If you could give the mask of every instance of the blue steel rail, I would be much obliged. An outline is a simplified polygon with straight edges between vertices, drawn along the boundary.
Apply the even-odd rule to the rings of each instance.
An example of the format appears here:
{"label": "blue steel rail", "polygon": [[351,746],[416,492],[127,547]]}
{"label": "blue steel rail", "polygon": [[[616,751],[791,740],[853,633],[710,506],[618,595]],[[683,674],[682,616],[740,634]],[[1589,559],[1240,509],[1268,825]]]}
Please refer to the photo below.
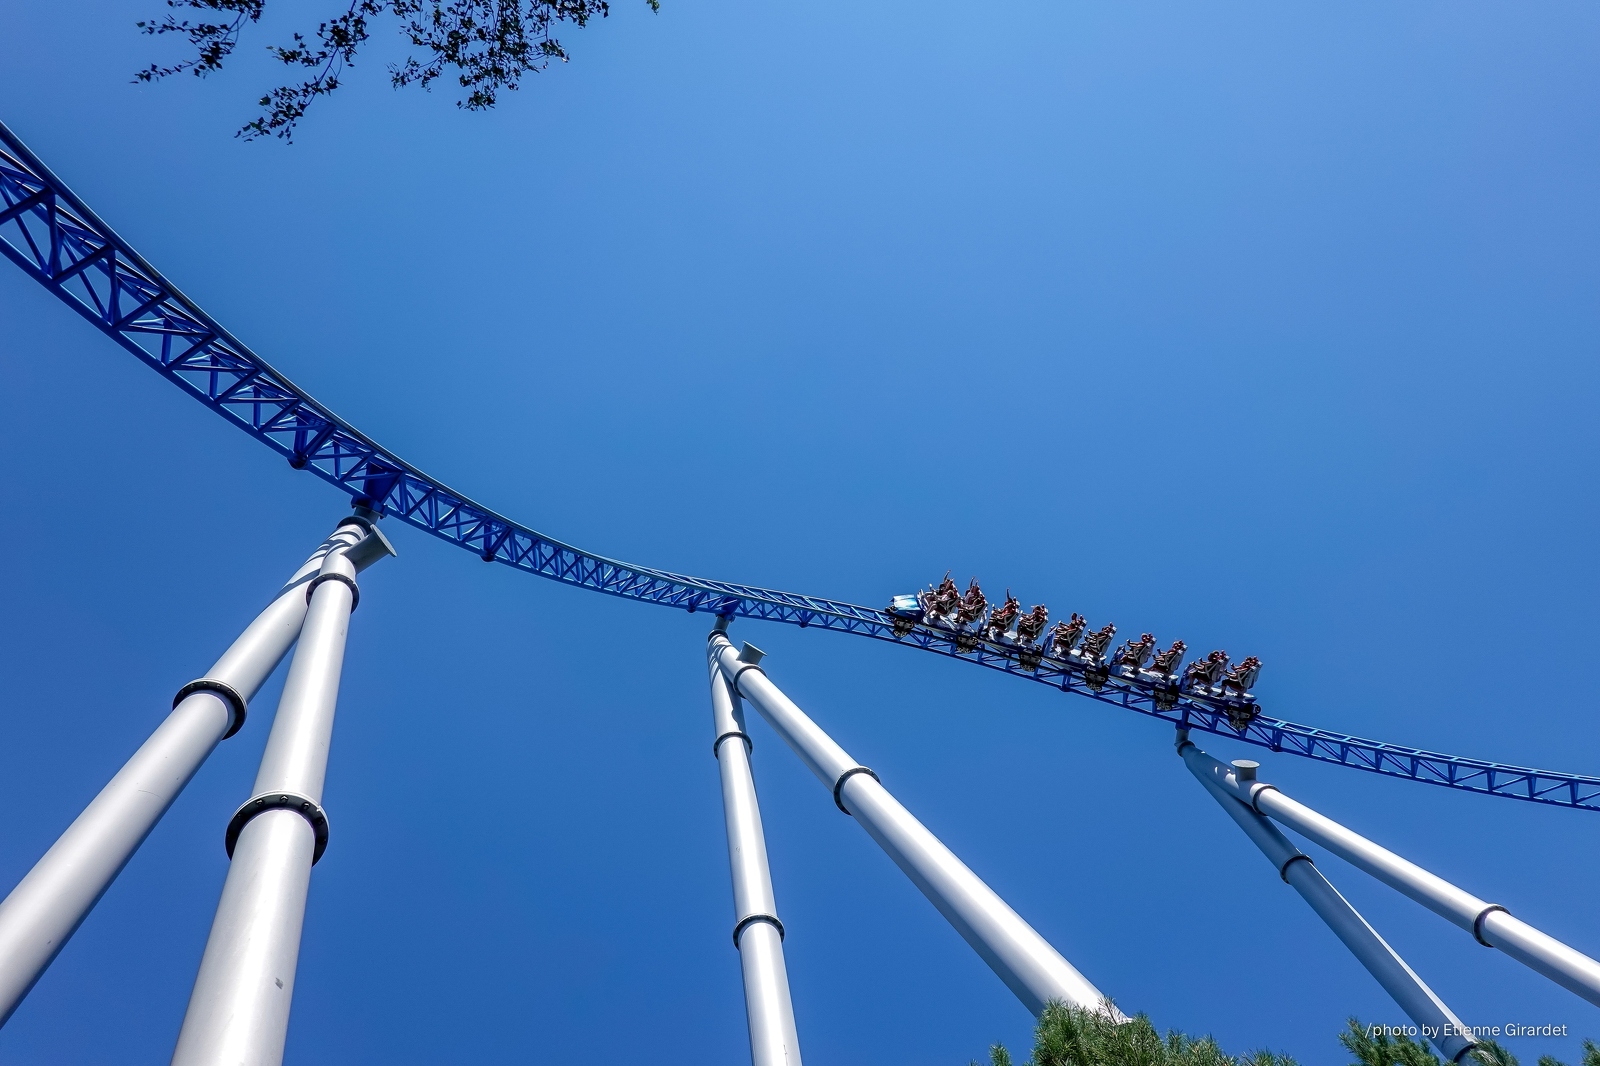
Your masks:
{"label": "blue steel rail", "polygon": [[1113,675],[1094,689],[1078,667],[1047,658],[1025,664],[1014,653],[984,642],[958,648],[953,635],[924,625],[898,626],[886,612],[843,602],[670,573],[608,559],[554,540],[485,508],[405,462],[340,419],[260,358],[184,295],[109,228],[0,123],[0,251],[113,340],[224,418],[284,456],[293,468],[308,470],[378,511],[473,552],[482,559],[606,594],[682,609],[846,632],[937,652],[1198,730],[1303,757],[1472,792],[1600,811],[1600,778],[1487,762],[1359,738],[1258,715],[1242,731],[1230,725],[1224,708],[1187,696],[1161,707],[1149,687]]}

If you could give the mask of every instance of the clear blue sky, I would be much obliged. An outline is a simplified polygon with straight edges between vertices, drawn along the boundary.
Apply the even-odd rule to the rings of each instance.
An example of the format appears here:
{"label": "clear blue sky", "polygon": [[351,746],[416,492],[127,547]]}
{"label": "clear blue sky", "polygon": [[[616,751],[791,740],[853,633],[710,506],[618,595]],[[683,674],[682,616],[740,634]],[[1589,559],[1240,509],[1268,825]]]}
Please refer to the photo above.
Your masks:
{"label": "clear blue sky", "polygon": [[[564,37],[575,58],[481,116],[385,83],[389,33],[288,147],[230,138],[274,75],[260,52],[331,5],[279,0],[223,76],[136,87],[130,73],[169,52],[132,28],[158,1],[10,5],[0,43],[2,117],[133,244],[248,343],[340,413],[426,470],[549,534],[640,563],[875,604],[953,570],[1066,612],[1266,660],[1259,696],[1283,718],[1505,761],[1596,773],[1596,343],[1600,336],[1600,12],[1582,3],[836,3],[622,2],[610,20]],[[327,790],[334,839],[314,878],[287,1057],[295,1065],[575,1062],[739,1063],[748,1057],[702,653],[706,619],[587,594],[511,572],[399,527],[400,558],[368,573],[351,640]],[[1272,1045],[1313,1066],[1347,1062],[1333,1038],[1346,1015],[1396,1022],[1400,1014],[1186,774],[1162,724],[906,649],[741,621],[736,633],[770,649],[770,674],[1100,987],[1161,1025],[1215,1033],[1230,1051]],[[345,500],[192,403],[7,265],[0,272],[0,435],[12,519],[0,526],[0,883],[18,880],[345,509]],[[803,1047],[809,1063],[959,1066],[997,1040],[1023,1045],[1032,1019],[779,741],[757,722],[754,748]],[[221,832],[249,787],[271,716],[260,712],[212,758],[3,1033],[0,1062],[166,1063],[226,871]],[[1600,818],[1266,756],[1264,777],[1594,955]],[[1600,1012],[1330,858],[1326,871],[1467,1022],[1554,1022],[1600,1038]],[[1576,1039],[1512,1042],[1523,1058],[1575,1055]]]}

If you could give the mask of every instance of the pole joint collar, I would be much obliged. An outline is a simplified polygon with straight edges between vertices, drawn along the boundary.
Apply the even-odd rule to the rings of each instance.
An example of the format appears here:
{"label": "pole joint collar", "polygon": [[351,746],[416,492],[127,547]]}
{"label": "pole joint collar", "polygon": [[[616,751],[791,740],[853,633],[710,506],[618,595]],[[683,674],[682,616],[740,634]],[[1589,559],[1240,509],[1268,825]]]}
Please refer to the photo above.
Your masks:
{"label": "pole joint collar", "polygon": [[326,849],[329,837],[328,817],[320,804],[306,796],[294,792],[282,791],[263,794],[250,798],[236,810],[227,827],[225,838],[225,846],[228,856],[232,858],[239,837],[245,825],[256,816],[269,810],[278,809],[291,810],[301,815],[312,826],[315,842],[312,864],[319,861]]}
{"label": "pole joint collar", "polygon": [[1288,883],[1287,872],[1292,865],[1297,862],[1302,861],[1314,866],[1314,861],[1308,856],[1303,853],[1297,853],[1286,860],[1279,869],[1280,877],[1285,883]]}
{"label": "pole joint collar", "polygon": [[834,802],[841,812],[853,817],[852,813],[842,804],[841,790],[846,781],[853,776],[859,774],[865,774],[875,781],[881,781],[873,770],[867,767],[858,765],[843,772],[837,780],[832,790]]}
{"label": "pole joint collar", "polygon": [[760,922],[768,923],[775,927],[780,937],[780,942],[784,941],[785,931],[782,922],[774,915],[763,913],[755,913],[742,918],[735,926],[732,936],[734,945],[738,948],[741,934],[749,925]]}
{"label": "pole joint collar", "polygon": [[720,758],[720,747],[723,741],[729,738],[736,737],[742,739],[748,754],[753,751],[753,745],[750,737],[742,731],[736,730],[722,733],[715,740],[713,744],[713,751],[714,757]]}
{"label": "pole joint collar", "polygon": [[314,577],[307,585],[307,604],[310,604],[315,589],[321,584],[328,581],[336,581],[344,584],[351,590],[352,596],[351,612],[353,612],[359,604],[359,586],[354,579],[346,575],[335,572],[323,572]]}
{"label": "pole joint collar", "polygon": [[185,699],[198,692],[209,691],[219,696],[230,708],[230,721],[227,729],[222,738],[226,739],[236,734],[242,728],[248,711],[247,702],[237,690],[223,681],[210,678],[201,678],[190,682],[181,687],[174,697],[172,705],[174,709]]}
{"label": "pole joint collar", "polygon": [[[360,527],[367,534],[376,533],[377,527],[375,521],[361,514],[353,513],[342,518],[336,525],[336,529],[348,525],[354,525]],[[364,508],[370,514],[376,514],[369,509]]]}
{"label": "pole joint collar", "polygon": [[1264,815],[1259,806],[1259,797],[1267,790],[1281,791],[1274,784],[1263,782],[1250,782],[1251,786],[1248,793],[1248,804],[1256,813]]}
{"label": "pole joint collar", "polygon": [[753,670],[765,676],[764,671],[756,663],[743,662],[731,675],[729,679],[730,684],[735,693],[742,695],[739,688],[739,680],[746,671]]}
{"label": "pole joint collar", "polygon": [[1491,948],[1495,946],[1484,938],[1482,928],[1485,919],[1493,912],[1498,911],[1510,915],[1509,911],[1505,906],[1497,904],[1489,904],[1483,911],[1478,914],[1473,923],[1472,931],[1475,939],[1484,946]]}

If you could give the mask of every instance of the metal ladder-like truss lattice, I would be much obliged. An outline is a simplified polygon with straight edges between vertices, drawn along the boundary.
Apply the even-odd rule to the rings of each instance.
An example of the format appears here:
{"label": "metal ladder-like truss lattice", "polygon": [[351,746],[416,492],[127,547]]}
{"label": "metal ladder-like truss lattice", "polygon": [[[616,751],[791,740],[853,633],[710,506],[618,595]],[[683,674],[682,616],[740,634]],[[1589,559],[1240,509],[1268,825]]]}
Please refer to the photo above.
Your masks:
{"label": "metal ladder-like truss lattice", "polygon": [[1226,736],[1279,752],[1467,791],[1600,811],[1600,778],[1489,762],[1370,740],[1259,715],[1242,730],[1231,726],[1224,708],[1194,697],[1160,702],[1147,686],[1114,676],[1093,685],[1075,665],[1047,658],[1025,663],[1014,653],[993,645],[958,646],[954,635],[931,627],[899,623],[883,611],[838,601],[670,573],[605,558],[556,541],[485,508],[407,463],[341,420],[259,357],[185,296],[110,229],[6,128],[0,124],[0,251],[117,343],[229,421],[285,457],[293,467],[311,471],[368,506],[493,561],[561,582],[634,600],[727,617],[746,617],[856,634],[936,652],[1169,721],[1183,728]]}

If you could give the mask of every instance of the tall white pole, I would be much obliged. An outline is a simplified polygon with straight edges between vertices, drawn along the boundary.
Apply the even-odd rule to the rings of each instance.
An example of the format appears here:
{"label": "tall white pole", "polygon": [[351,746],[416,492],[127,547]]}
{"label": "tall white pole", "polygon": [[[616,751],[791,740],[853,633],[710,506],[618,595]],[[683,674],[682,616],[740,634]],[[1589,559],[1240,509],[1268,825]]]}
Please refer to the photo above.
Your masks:
{"label": "tall white pole", "polygon": [[1185,729],[1178,730],[1178,750],[1191,772],[1275,867],[1281,878],[1295,889],[1411,1019],[1451,1061],[1459,1062],[1476,1044],[1462,1022],[1320,873],[1309,856],[1304,855],[1267,819],[1229,792],[1220,779],[1227,768],[1192,744]]}
{"label": "tall white pole", "polygon": [[1240,759],[1221,771],[1220,780],[1233,794],[1259,812],[1305,836],[1471,933],[1481,944],[1498,949],[1591,1002],[1600,1006],[1600,963],[1511,915],[1503,905],[1488,903],[1285,795],[1277,786],[1256,779],[1257,763]]}
{"label": "tall white pole", "polygon": [[350,614],[357,602],[356,567],[342,550],[324,557],[317,575],[305,588],[310,604],[251,796],[232,817],[225,837],[232,861],[172,1061],[177,1066],[278,1066],[282,1061],[311,869],[328,843],[328,823],[321,801]]}
{"label": "tall white pole", "polygon": [[0,905],[0,1025],[8,1019],[218,743],[243,726],[248,703],[297,639],[306,611],[305,586],[330,552],[355,546],[373,528],[365,518],[345,518],[205,676],[180,688],[171,713],[4,900]]}
{"label": "tall white pole", "polygon": [[782,944],[785,932],[778,917],[750,758],[752,744],[746,732],[742,702],[723,676],[713,653],[709,664],[714,733],[713,753],[719,764],[735,911],[733,939],[741,958],[753,1066],[802,1066]]}
{"label": "tall white pole", "polygon": [[768,680],[755,661],[760,654],[746,644],[742,657],[723,634],[711,634],[712,656],[736,692],[750,702],[832,793],[835,802],[845,813],[853,816],[1033,1014],[1039,1015],[1051,1000],[1095,1010],[1106,1004],[1102,994],[884,789],[871,769],[861,766]]}

